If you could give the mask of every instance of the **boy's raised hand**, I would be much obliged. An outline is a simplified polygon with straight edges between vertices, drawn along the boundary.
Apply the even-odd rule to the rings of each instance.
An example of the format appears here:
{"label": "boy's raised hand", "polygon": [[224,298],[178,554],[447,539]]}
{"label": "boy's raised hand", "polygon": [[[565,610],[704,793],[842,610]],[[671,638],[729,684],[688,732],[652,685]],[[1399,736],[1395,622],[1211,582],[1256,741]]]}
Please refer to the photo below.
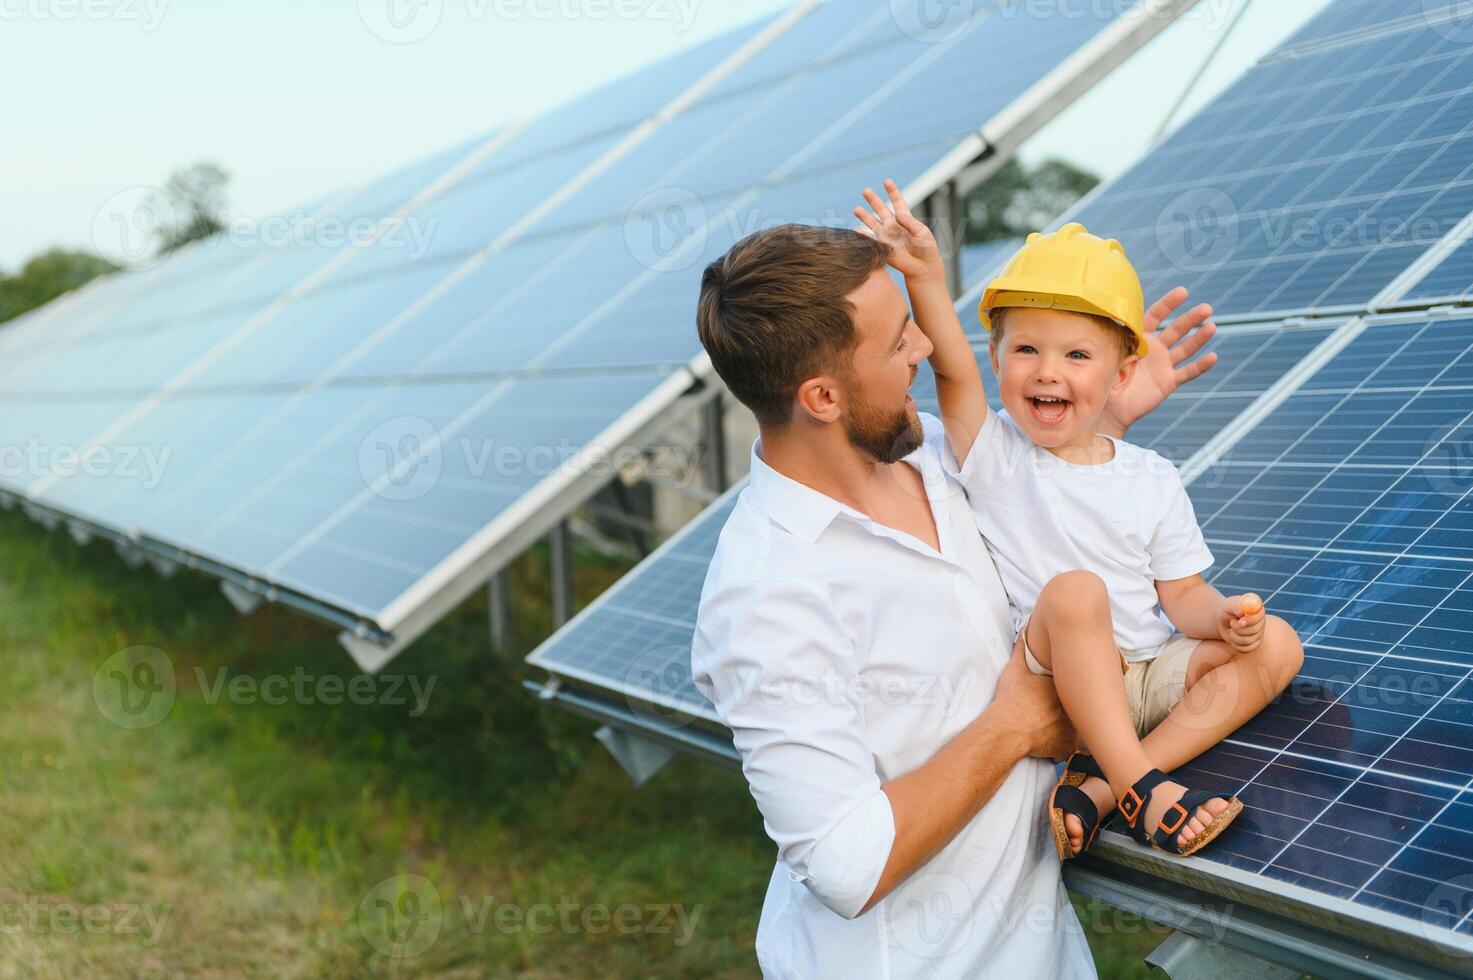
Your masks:
{"label": "boy's raised hand", "polygon": [[943,274],[943,264],[935,237],[926,225],[914,217],[897,184],[887,178],[884,185],[890,200],[888,206],[872,188],[865,188],[863,195],[869,207],[855,206],[854,213],[864,226],[859,232],[891,246],[892,250],[890,264],[908,278]]}
{"label": "boy's raised hand", "polygon": [[1147,309],[1144,326],[1148,341],[1148,352],[1140,361],[1128,388],[1107,402],[1104,419],[1108,433],[1120,437],[1136,421],[1156,408],[1176,389],[1210,370],[1216,364],[1217,354],[1212,351],[1193,359],[1215,333],[1215,324],[1211,321],[1212,309],[1208,304],[1200,304],[1170,322],[1166,322],[1188,298],[1188,290],[1176,286]]}
{"label": "boy's raised hand", "polygon": [[1259,596],[1251,593],[1224,597],[1218,613],[1218,628],[1223,640],[1231,646],[1236,653],[1249,653],[1260,645],[1265,631],[1266,615],[1263,602]]}

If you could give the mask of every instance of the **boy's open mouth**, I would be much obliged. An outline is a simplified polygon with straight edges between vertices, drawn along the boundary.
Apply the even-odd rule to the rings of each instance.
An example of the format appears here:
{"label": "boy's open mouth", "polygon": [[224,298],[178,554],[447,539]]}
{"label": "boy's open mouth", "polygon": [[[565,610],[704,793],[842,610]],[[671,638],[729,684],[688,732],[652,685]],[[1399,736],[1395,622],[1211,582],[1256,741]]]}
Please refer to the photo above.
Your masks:
{"label": "boy's open mouth", "polygon": [[1071,403],[1067,400],[1050,396],[1035,396],[1028,399],[1033,416],[1039,421],[1050,425],[1059,423],[1064,417]]}

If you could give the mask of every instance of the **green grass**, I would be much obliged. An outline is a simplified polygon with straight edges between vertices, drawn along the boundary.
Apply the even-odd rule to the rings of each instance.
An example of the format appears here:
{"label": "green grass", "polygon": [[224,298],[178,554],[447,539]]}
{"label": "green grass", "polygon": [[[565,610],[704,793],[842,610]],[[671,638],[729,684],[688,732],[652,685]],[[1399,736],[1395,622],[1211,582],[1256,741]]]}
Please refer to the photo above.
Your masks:
{"label": "green grass", "polygon": [[[0,977],[503,977],[755,977],[752,943],[773,852],[740,775],[682,757],[638,791],[590,736],[594,725],[537,703],[521,689],[522,655],[551,630],[543,556],[528,554],[513,568],[517,649],[502,658],[487,653],[484,606],[471,602],[383,670],[434,685],[422,716],[411,717],[412,704],[326,704],[314,696],[275,704],[228,695],[230,679],[357,676],[330,628],[269,605],[247,619],[235,615],[210,579],[184,572],[165,582],[149,571],[132,572],[103,543],[80,548],[63,534],[47,534],[16,513],[0,513],[0,638],[8,666],[0,734]],[[140,645],[164,651],[178,685],[164,720],[136,731],[110,722],[94,693],[93,675],[109,656]],[[1100,907],[1082,907],[1103,976],[1145,976],[1139,959],[1165,937],[1166,930]],[[617,578],[623,566],[580,552],[576,591],[584,603]],[[398,909],[399,946],[382,930],[384,908]],[[431,885],[395,890],[401,874]],[[104,671],[100,703],[113,712]],[[222,669],[228,686],[212,694]]]}

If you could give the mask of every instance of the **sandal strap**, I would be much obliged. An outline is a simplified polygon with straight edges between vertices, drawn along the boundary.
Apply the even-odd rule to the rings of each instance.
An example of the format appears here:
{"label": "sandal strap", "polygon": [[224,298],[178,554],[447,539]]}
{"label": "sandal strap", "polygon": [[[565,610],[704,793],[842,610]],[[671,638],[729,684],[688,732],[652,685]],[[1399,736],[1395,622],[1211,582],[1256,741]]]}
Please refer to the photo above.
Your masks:
{"label": "sandal strap", "polygon": [[1193,811],[1213,799],[1231,800],[1234,794],[1200,789],[1188,789],[1179,800],[1179,804],[1189,810]]}
{"label": "sandal strap", "polygon": [[1075,752],[1069,759],[1066,765],[1066,772],[1078,773],[1108,781],[1094,756],[1084,752]]}
{"label": "sandal strap", "polygon": [[1089,836],[1091,828],[1099,824],[1099,812],[1089,795],[1077,787],[1065,785],[1056,789],[1053,806],[1079,818],[1084,826],[1085,838]]}
{"label": "sandal strap", "polygon": [[1116,804],[1125,821],[1127,832],[1140,843],[1150,845],[1150,834],[1145,830],[1143,817],[1154,789],[1168,780],[1167,776],[1158,769],[1152,769],[1135,782]]}

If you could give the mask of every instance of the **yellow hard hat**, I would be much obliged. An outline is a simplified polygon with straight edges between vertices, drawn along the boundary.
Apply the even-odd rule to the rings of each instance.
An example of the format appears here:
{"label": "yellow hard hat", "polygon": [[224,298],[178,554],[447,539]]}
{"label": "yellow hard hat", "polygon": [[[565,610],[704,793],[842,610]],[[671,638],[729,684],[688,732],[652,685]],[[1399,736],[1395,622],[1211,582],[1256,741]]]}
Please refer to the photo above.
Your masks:
{"label": "yellow hard hat", "polygon": [[1144,304],[1141,283],[1119,240],[1104,240],[1090,233],[1079,223],[1070,223],[1050,234],[1033,233],[1009,261],[1000,276],[990,282],[979,303],[979,317],[985,330],[991,330],[990,310],[1005,307],[1026,307],[1056,309],[1104,316],[1130,329],[1138,338],[1137,354],[1143,355],[1149,350],[1144,331]]}

